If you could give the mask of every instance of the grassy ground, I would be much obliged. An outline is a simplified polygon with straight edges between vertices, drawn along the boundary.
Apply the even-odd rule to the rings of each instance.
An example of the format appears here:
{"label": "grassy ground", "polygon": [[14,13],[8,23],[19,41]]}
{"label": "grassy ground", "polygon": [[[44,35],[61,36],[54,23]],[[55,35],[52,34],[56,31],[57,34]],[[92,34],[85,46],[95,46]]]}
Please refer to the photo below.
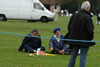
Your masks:
{"label": "grassy ground", "polygon": [[[28,56],[28,53],[20,52],[17,51],[20,45],[21,44],[24,37],[20,36],[11,35],[5,34],[0,34],[0,67],[67,67],[68,61],[69,63],[70,55],[65,55],[49,56],[31,56],[33,57]],[[46,23],[39,23],[41,22],[33,23],[28,23],[27,21],[21,20],[9,20],[6,22],[0,21],[0,31],[5,32],[21,34],[25,34],[25,35],[29,33],[29,32],[35,28],[39,29],[40,31],[40,35],[43,37],[51,37],[53,35],[52,30],[56,27],[60,27],[61,29],[62,34],[66,34],[67,32],[67,28],[68,22],[70,18],[68,17],[57,17],[57,18],[54,22]],[[99,64],[100,58],[100,45],[99,45],[100,43],[97,43],[95,46],[91,47],[89,51],[88,56],[86,67],[100,67],[100,62]],[[99,41],[100,39],[100,34],[99,36],[100,30],[99,32],[100,26],[98,25],[96,25],[96,17],[94,17],[95,33],[95,35],[94,40]],[[46,52],[49,52],[48,48],[48,44],[49,40],[47,39],[42,39],[42,45],[46,47]],[[79,58],[80,60],[79,55],[77,58],[75,67],[79,67]]]}

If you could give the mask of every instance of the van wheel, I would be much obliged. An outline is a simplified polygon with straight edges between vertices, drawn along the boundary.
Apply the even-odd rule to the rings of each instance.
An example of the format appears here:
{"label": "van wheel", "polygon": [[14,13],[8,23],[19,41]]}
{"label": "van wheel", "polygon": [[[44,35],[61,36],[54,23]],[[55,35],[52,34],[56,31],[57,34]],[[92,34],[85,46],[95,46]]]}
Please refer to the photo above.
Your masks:
{"label": "van wheel", "polygon": [[7,21],[6,17],[4,16],[6,15],[0,15],[0,21]]}
{"label": "van wheel", "polygon": [[6,17],[4,16],[6,15],[1,14],[0,17],[0,21],[7,21]]}
{"label": "van wheel", "polygon": [[48,18],[47,17],[43,17],[39,20],[44,23],[48,23]]}

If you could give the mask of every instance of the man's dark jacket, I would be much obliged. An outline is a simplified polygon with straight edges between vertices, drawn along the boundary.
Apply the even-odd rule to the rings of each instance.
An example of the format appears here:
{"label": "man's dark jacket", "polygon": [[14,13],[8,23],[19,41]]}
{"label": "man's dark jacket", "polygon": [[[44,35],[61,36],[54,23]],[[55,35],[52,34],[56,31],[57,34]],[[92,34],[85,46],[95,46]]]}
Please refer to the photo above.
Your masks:
{"label": "man's dark jacket", "polygon": [[[41,46],[41,40],[40,36],[34,37],[33,38],[31,34],[28,35],[30,36],[26,36],[23,41],[19,49],[18,50],[18,51],[22,51],[25,45],[28,45],[34,49],[40,48]],[[37,39],[37,37],[38,37],[38,38]]]}
{"label": "man's dark jacket", "polygon": [[[89,13],[84,10],[83,10],[79,11],[79,12],[74,14],[71,18],[68,26],[68,32],[66,36],[64,37],[68,39],[79,40],[86,40],[91,41],[93,39],[94,35],[94,27],[90,13]],[[71,41],[67,41],[67,44],[73,45],[77,46],[75,45],[82,46],[91,46],[95,44],[94,42],[81,42],[77,41],[79,42]]]}

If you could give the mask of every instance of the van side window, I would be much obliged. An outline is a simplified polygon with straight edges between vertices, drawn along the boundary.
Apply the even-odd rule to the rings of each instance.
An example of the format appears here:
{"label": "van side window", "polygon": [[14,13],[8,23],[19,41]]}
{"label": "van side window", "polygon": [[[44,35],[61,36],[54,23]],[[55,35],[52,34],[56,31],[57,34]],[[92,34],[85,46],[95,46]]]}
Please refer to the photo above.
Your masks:
{"label": "van side window", "polygon": [[34,8],[36,9],[43,10],[42,6],[38,3],[34,3]]}

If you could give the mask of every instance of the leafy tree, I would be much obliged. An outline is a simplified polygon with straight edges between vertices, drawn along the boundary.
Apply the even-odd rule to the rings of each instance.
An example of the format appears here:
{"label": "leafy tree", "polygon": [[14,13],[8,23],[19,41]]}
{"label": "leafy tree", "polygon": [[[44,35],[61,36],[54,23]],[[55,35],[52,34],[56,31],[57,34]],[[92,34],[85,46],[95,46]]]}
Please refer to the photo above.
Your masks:
{"label": "leafy tree", "polygon": [[[82,2],[84,1],[88,1],[86,0],[56,0],[58,4],[61,4],[62,5],[62,9],[67,9],[73,13],[74,12],[77,10],[79,10]],[[92,8],[92,12],[93,12],[97,9],[95,8],[99,8],[100,10],[100,0],[87,0],[90,1]]]}

